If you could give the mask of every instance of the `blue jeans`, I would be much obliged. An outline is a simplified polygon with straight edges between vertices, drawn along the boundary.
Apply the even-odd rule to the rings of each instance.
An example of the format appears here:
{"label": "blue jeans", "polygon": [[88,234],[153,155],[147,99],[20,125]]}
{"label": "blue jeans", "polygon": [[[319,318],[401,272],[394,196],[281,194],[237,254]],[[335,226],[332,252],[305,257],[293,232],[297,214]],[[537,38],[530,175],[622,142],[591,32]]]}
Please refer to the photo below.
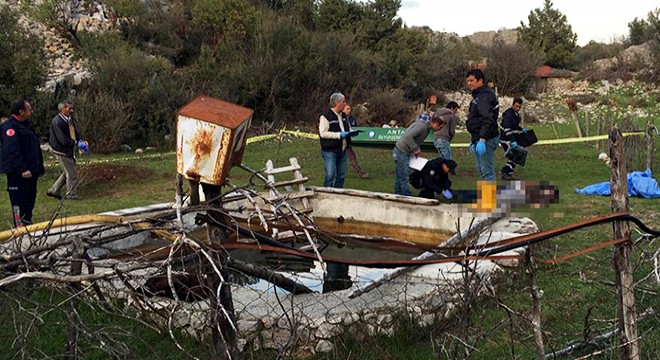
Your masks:
{"label": "blue jeans", "polygon": [[443,139],[435,138],[434,141],[434,145],[438,152],[439,156],[445,159],[449,160],[453,160],[452,155],[451,146],[450,148],[450,143],[447,139]]}
{"label": "blue jeans", "polygon": [[410,155],[407,154],[399,149],[395,146],[393,150],[393,155],[395,166],[395,172],[394,193],[399,195],[403,195],[412,196],[409,187],[409,167]]}
{"label": "blue jeans", "polygon": [[336,153],[334,152],[322,151],[322,156],[324,160],[325,174],[324,183],[323,187],[343,188],[346,174],[347,162],[346,152]]}
{"label": "blue jeans", "polygon": [[484,154],[480,156],[475,153],[476,164],[482,180],[496,180],[495,176],[494,167],[494,155],[495,151],[499,145],[499,136],[495,137],[487,140],[485,144],[486,146],[486,150]]}

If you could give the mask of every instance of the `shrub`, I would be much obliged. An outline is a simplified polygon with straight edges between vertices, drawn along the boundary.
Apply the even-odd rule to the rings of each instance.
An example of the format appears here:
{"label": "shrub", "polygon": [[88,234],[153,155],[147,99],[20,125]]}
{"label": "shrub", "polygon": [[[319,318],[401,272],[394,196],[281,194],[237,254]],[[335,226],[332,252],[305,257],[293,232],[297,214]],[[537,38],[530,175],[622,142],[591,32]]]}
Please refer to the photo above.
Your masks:
{"label": "shrub", "polygon": [[404,91],[400,89],[391,89],[386,91],[377,90],[373,91],[368,97],[366,106],[369,110],[364,118],[360,119],[361,123],[365,125],[368,124],[372,126],[380,126],[387,123],[391,120],[396,120],[400,126],[406,126],[413,118],[413,111],[415,104],[404,97]]}
{"label": "shrub", "polygon": [[107,93],[102,92],[98,93],[91,92],[87,92],[78,95],[75,99],[76,117],[81,136],[90,143],[90,147],[94,152],[105,153],[116,151],[120,145],[131,138],[130,129],[134,126],[135,118],[135,114],[130,104],[121,99]]}
{"label": "shrub", "polygon": [[8,115],[10,104],[15,100],[22,97],[30,99],[36,96],[37,88],[42,85],[46,76],[46,59],[41,49],[41,41],[23,30],[18,24],[16,15],[7,6],[0,6],[0,13],[0,55],[0,80],[0,109],[0,114]]}

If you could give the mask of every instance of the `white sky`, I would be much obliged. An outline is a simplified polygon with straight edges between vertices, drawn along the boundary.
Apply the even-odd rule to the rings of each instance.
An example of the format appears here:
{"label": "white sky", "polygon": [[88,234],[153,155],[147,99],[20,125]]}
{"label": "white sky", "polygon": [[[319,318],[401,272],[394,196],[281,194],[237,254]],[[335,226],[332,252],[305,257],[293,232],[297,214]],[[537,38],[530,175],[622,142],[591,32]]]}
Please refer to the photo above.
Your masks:
{"label": "white sky", "polygon": [[[503,1],[487,0],[403,0],[398,15],[407,26],[428,26],[435,31],[454,32],[461,36],[471,35],[475,32],[497,30],[504,28],[512,29],[518,27],[522,20],[527,26],[529,13],[534,9],[543,7],[545,0],[507,0]],[[604,1],[600,0],[554,0],[552,8],[557,9],[566,16],[568,22],[578,37],[576,42],[581,46],[592,40],[608,43],[617,38],[628,35],[628,25],[635,17],[646,20],[649,12],[660,7],[660,1],[653,0]]]}

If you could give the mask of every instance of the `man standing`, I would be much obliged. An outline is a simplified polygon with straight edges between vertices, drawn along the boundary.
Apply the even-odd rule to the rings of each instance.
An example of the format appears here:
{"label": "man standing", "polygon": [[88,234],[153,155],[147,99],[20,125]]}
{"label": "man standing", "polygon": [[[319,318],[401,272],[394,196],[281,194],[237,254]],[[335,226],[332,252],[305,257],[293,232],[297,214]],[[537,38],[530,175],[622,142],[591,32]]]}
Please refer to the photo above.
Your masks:
{"label": "man standing", "polygon": [[[365,179],[369,177],[368,173],[363,170],[358,163],[356,155],[352,147],[349,142],[349,144],[346,149],[346,154],[349,161],[352,167],[356,173],[360,178]],[[348,121],[351,128],[357,127],[357,120],[351,113],[351,108],[350,104],[345,104],[343,111],[347,121]]]}
{"label": "man standing", "polygon": [[[504,112],[500,129],[500,143],[505,153],[511,148],[516,148],[519,134],[526,132],[526,129],[520,126],[521,122],[519,113],[522,107],[523,101],[521,98],[515,98],[511,107]],[[501,170],[502,179],[507,180],[513,180],[513,175],[516,165],[514,161],[507,159],[507,163]]]}
{"label": "man standing", "polygon": [[72,116],[74,109],[72,102],[66,101],[58,105],[59,113],[52,119],[49,134],[49,142],[53,152],[57,158],[61,168],[62,172],[58,178],[47,191],[45,195],[61,199],[60,190],[66,183],[67,187],[67,192],[64,198],[74,200],[79,199],[76,193],[78,184],[75,155],[77,148],[87,151],[88,143],[81,139],[77,131],[75,122]]}
{"label": "man standing", "polygon": [[440,157],[449,160],[453,160],[450,144],[455,134],[455,130],[457,122],[457,118],[454,111],[448,108],[443,108],[438,110],[437,114],[443,118],[445,125],[439,130],[434,133],[434,145],[437,150]]}
{"label": "man standing", "polygon": [[488,86],[484,85],[484,75],[481,69],[472,69],[467,74],[467,84],[472,93],[473,99],[470,104],[466,125],[467,129],[471,136],[470,152],[475,152],[476,165],[482,180],[495,180],[494,165],[494,153],[499,144],[499,135],[497,121],[499,110],[499,105],[497,97],[492,90]]}
{"label": "man standing", "polygon": [[11,115],[5,122],[0,125],[0,172],[6,173],[7,179],[7,189],[11,205],[14,224],[16,228],[32,224],[32,217],[36,199],[38,178],[45,173],[39,139],[29,119],[33,112],[30,104],[22,98],[11,105]]}
{"label": "man standing", "polygon": [[406,130],[402,136],[397,141],[393,150],[393,155],[395,166],[395,177],[394,190],[395,194],[401,195],[412,196],[409,187],[409,164],[411,156],[418,156],[421,152],[421,146],[424,140],[428,135],[431,130],[436,131],[440,129],[444,124],[442,118],[437,114],[433,114],[428,122],[418,117]]}
{"label": "man standing", "polygon": [[323,112],[319,118],[319,132],[322,156],[324,160],[325,170],[324,187],[343,188],[346,172],[346,150],[350,143],[350,126],[347,119],[343,115],[342,111],[346,103],[344,95],[340,93],[333,93],[330,98],[330,107]]}

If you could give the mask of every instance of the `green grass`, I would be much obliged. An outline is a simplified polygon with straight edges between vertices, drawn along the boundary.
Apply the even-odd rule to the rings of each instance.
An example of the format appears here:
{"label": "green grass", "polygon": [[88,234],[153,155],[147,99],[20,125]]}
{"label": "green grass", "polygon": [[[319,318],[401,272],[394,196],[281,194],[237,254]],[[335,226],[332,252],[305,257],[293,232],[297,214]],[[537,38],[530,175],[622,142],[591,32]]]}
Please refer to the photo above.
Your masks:
{"label": "green grass", "polygon": [[[615,326],[615,290],[610,284],[615,280],[611,265],[612,249],[604,249],[557,265],[540,265],[538,283],[543,292],[543,328],[546,333],[546,351],[560,348],[571,341],[582,339],[584,319],[588,312],[594,336]],[[67,216],[100,212],[173,200],[175,175],[174,154],[166,154],[156,157],[142,158],[138,155],[121,155],[124,160],[111,163],[81,164],[81,173],[85,174],[79,194],[84,200],[76,202],[66,201],[58,211],[58,202],[43,195],[55,178],[58,168],[49,165],[47,175],[39,181],[39,195],[35,212],[35,222],[47,220],[56,211]],[[609,197],[576,195],[573,189],[609,179],[609,170],[597,157],[595,143],[531,147],[527,165],[517,169],[516,176],[521,179],[548,181],[560,187],[560,202],[549,212],[531,213],[531,217],[543,231],[611,212]],[[447,323],[425,328],[404,324],[394,337],[358,340],[346,335],[332,353],[315,355],[315,359],[429,359],[446,357],[438,346],[440,340],[448,341],[448,334],[458,334],[460,324]],[[474,304],[470,341],[475,345],[474,359],[521,358],[535,358],[530,328],[520,319],[515,320],[515,327],[506,326],[508,315],[491,298],[485,297]],[[272,159],[277,167],[287,165],[289,157],[297,157],[305,175],[310,178],[309,185],[322,185],[323,170],[318,141],[288,137],[281,141],[274,140],[248,145],[243,162],[254,168],[264,168],[267,159]],[[90,313],[87,320],[99,326],[110,324],[123,331],[140,334],[136,339],[124,338],[130,345],[131,358],[187,358],[173,346],[169,338],[135,322],[124,319],[98,317]],[[392,193],[394,172],[391,149],[375,148],[356,148],[360,164],[370,175],[370,179],[362,180],[349,168],[345,187]],[[611,238],[611,226],[600,226],[567,234],[544,243],[539,250],[539,257],[547,258],[572,252]],[[518,312],[527,313],[531,308],[527,276],[521,267],[501,275],[495,283],[499,300]],[[40,324],[39,337],[30,340],[30,345],[42,351],[45,357],[61,354],[66,323],[62,313],[52,313]],[[659,359],[660,334],[657,330],[658,314],[639,322],[643,357]],[[458,164],[457,175],[451,178],[457,189],[474,187],[476,176],[474,161],[465,148],[453,149]],[[630,198],[631,212],[653,228],[660,228],[660,200]],[[651,307],[660,312],[659,285],[648,279],[638,285],[637,311]],[[7,344],[0,354],[0,359],[13,358],[16,354],[9,345],[13,340],[13,326],[4,326],[0,332],[0,343]],[[11,325],[13,312],[17,309],[3,298],[0,302],[0,321]],[[183,346],[200,352],[196,356],[208,357],[208,347],[182,336]],[[2,198],[1,229],[8,229],[10,220],[8,202],[5,194]],[[539,138],[555,138],[554,131],[550,125],[533,124]],[[635,279],[639,281],[651,271],[648,261],[635,269]],[[554,126],[561,137],[573,136],[574,128],[571,124]],[[269,359],[275,355],[271,352],[248,352],[244,358]],[[232,170],[231,178],[240,183],[247,178],[247,173],[237,168]],[[644,242],[635,248],[634,260],[641,259],[648,244]],[[659,172],[660,142],[655,138],[655,167]],[[496,153],[496,170],[504,164],[502,151]],[[89,350],[85,358],[102,358],[101,353]],[[599,358],[618,358],[617,351],[609,351]],[[113,157],[91,155],[89,160],[107,160]],[[31,297],[33,301],[43,300],[44,294],[38,292]],[[467,142],[467,134],[458,134],[457,142]],[[497,326],[497,330],[484,337],[478,337]],[[602,346],[609,347],[617,345],[615,339]],[[423,156],[432,157],[434,153],[426,150]],[[1,178],[0,188],[5,188],[5,179]]]}

